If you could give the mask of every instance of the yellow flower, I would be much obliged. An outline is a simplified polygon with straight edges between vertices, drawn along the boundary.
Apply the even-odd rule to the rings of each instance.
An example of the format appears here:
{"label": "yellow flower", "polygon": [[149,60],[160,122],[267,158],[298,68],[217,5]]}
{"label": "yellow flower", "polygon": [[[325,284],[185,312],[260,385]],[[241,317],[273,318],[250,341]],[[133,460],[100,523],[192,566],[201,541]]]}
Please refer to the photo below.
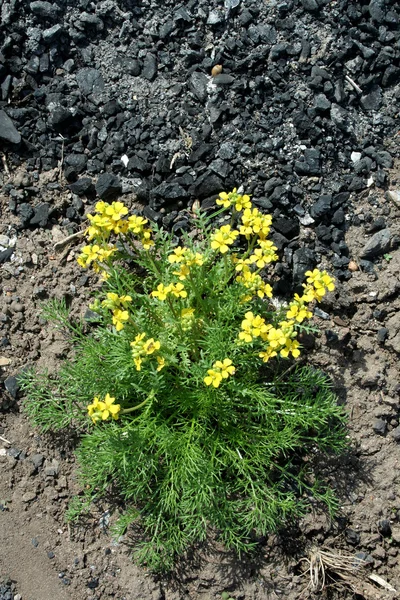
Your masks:
{"label": "yellow flower", "polygon": [[165,366],[166,362],[164,358],[159,356],[156,357],[158,363],[157,370],[157,372],[161,371]]}
{"label": "yellow flower", "polygon": [[274,357],[277,356],[277,352],[270,347],[269,347],[264,351],[259,353],[259,357],[262,358],[265,363],[269,361],[269,359]]}
{"label": "yellow flower", "polygon": [[91,264],[93,264],[93,268],[95,272],[100,272],[101,270],[100,264],[107,263],[112,254],[118,249],[116,247],[106,246],[101,246],[97,244],[92,245],[87,245],[82,248],[81,255],[78,257],[77,262],[81,267],[86,268]]}
{"label": "yellow flower", "polygon": [[127,308],[127,305],[132,301],[132,297],[128,295],[118,296],[118,294],[111,292],[106,293],[107,299],[102,302],[102,306],[111,310],[122,307]]}
{"label": "yellow flower", "polygon": [[267,337],[270,347],[274,348],[275,349],[286,344],[287,338],[285,334],[282,329],[278,328],[271,327],[268,332]]}
{"label": "yellow flower", "polygon": [[234,188],[232,192],[228,193],[222,191],[219,195],[220,198],[216,200],[216,204],[225,207],[223,208],[228,208],[234,205],[236,210],[239,211],[243,210],[245,208],[251,208],[250,196],[246,195],[241,195],[237,193],[237,188]]}
{"label": "yellow flower", "polygon": [[264,268],[268,264],[277,260],[278,260],[278,255],[274,252],[278,249],[271,241],[263,240],[259,240],[259,246],[261,247],[255,249],[253,253],[249,258],[249,262],[256,265],[259,269]]}
{"label": "yellow flower", "polygon": [[285,347],[280,350],[280,356],[287,358],[290,352],[294,358],[297,358],[300,354],[300,350],[298,349],[300,345],[298,341],[296,340],[292,340],[288,339],[286,342]]}
{"label": "yellow flower", "polygon": [[[145,341],[146,334],[142,333],[137,335],[134,341],[130,343],[132,355],[137,371],[141,371],[141,366],[144,358],[155,353],[160,349],[161,345],[159,341],[155,341],[153,337]],[[160,363],[157,356],[156,358],[160,366]]]}
{"label": "yellow flower", "polygon": [[177,276],[181,280],[185,280],[188,276],[190,274],[190,270],[189,265],[185,264],[181,264],[180,267],[179,271],[173,271],[173,274]]}
{"label": "yellow flower", "polygon": [[207,370],[208,375],[204,379],[205,384],[208,386],[213,385],[213,387],[218,388],[222,380],[222,377],[220,373],[215,371],[211,369]]}
{"label": "yellow flower", "polygon": [[221,374],[222,378],[227,378],[235,373],[235,368],[232,364],[232,360],[231,360],[227,358],[222,362],[217,360],[214,364],[215,367],[219,369]]}
{"label": "yellow flower", "polygon": [[143,230],[141,240],[143,247],[145,250],[149,250],[151,247],[155,245],[154,241],[151,238],[151,230]]}
{"label": "yellow flower", "polygon": [[171,291],[173,286],[170,283],[168,286],[164,286],[164,284],[160,283],[157,287],[157,289],[151,292],[151,296],[157,298],[161,301],[164,301],[167,297],[167,296]]}
{"label": "yellow flower", "polygon": [[170,292],[176,297],[186,298],[187,297],[187,293],[182,283],[178,283],[173,285],[172,284]]}
{"label": "yellow flower", "polygon": [[222,380],[227,378],[235,373],[235,368],[232,363],[230,359],[227,358],[222,361],[216,361],[213,365],[213,369],[207,370],[208,375],[204,379],[205,384],[208,386],[212,385],[213,387],[218,388]]}
{"label": "yellow flower", "polygon": [[289,305],[289,309],[286,314],[287,319],[293,319],[299,323],[303,322],[304,320],[312,317],[312,312],[308,310],[308,309],[304,304],[304,297],[300,297],[296,293],[294,300]]}
{"label": "yellow flower", "polygon": [[239,232],[235,230],[231,230],[230,225],[223,225],[220,229],[215,231],[211,236],[211,247],[215,250],[219,250],[223,254],[229,251],[229,246],[233,244],[236,238],[239,234]]}
{"label": "yellow flower", "polygon": [[261,337],[265,338],[269,329],[271,326],[265,324],[265,320],[259,315],[254,316],[254,314],[250,311],[245,314],[245,318],[242,322],[241,326],[242,330],[239,334],[239,339],[249,343],[253,341],[253,338]]}
{"label": "yellow flower", "polygon": [[183,261],[188,250],[188,249],[184,247],[179,246],[174,249],[173,254],[172,254],[168,256],[168,260],[171,264],[174,263],[179,263]]}
{"label": "yellow flower", "polygon": [[261,298],[267,297],[272,299],[272,287],[264,282],[262,278],[256,273],[254,273],[244,264],[242,274],[236,277],[236,281],[241,284],[251,292],[251,294],[246,296],[246,301],[250,300],[254,294]]}
{"label": "yellow flower", "polygon": [[148,222],[149,221],[145,218],[140,216],[133,215],[128,218],[127,223],[128,221],[128,231],[129,231],[136,234],[141,234],[144,228],[144,227]]}
{"label": "yellow flower", "polygon": [[107,393],[103,401],[102,401],[97,397],[95,397],[92,404],[88,405],[87,409],[89,415],[94,423],[100,420],[106,421],[111,416],[114,420],[118,419],[121,408],[120,404],[114,404],[116,398],[112,397]]}
{"label": "yellow flower", "polygon": [[159,350],[161,345],[159,341],[155,341],[154,338],[150,338],[150,339],[146,341],[143,347],[143,352],[147,355],[153,354],[155,351]]}
{"label": "yellow flower", "polygon": [[322,271],[322,273],[319,269],[315,269],[312,271],[308,271],[304,274],[307,276],[307,282],[309,286],[304,285],[305,288],[309,290],[312,285],[313,289],[314,298],[318,301],[322,299],[326,292],[326,290],[331,291],[335,290],[335,286],[333,278],[329,276],[326,271]]}
{"label": "yellow flower", "polygon": [[249,209],[251,208],[246,208],[243,212],[241,219],[242,219],[242,225],[240,228],[240,234],[249,239],[251,235],[256,234],[263,241],[269,233],[272,220],[272,215],[264,215],[259,212],[257,208]]}
{"label": "yellow flower", "polygon": [[129,319],[129,315],[128,311],[119,309],[115,309],[113,313],[112,320],[113,324],[115,327],[117,331],[121,331],[124,327],[124,325]]}

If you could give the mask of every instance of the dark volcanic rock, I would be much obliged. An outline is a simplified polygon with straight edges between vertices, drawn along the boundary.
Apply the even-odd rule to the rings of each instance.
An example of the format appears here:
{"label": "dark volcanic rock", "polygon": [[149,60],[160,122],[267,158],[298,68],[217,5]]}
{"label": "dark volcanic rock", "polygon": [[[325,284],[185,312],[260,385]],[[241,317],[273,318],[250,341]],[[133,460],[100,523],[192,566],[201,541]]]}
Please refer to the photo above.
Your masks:
{"label": "dark volcanic rock", "polygon": [[196,197],[201,199],[209,197],[213,195],[213,194],[217,195],[224,190],[224,182],[215,174],[207,171],[196,180],[190,192]]}
{"label": "dark volcanic rock", "polygon": [[360,254],[360,258],[366,259],[370,259],[383,254],[390,249],[391,237],[391,233],[389,229],[383,229],[374,234],[366,244],[362,250]]}
{"label": "dark volcanic rock", "polygon": [[94,187],[92,179],[88,177],[83,177],[68,186],[71,191],[79,196],[89,195],[92,194],[95,188]]}
{"label": "dark volcanic rock", "polygon": [[205,102],[207,98],[207,87],[209,79],[204,73],[198,72],[193,72],[190,78],[189,83],[189,88],[192,92],[201,102]]}
{"label": "dark volcanic rock", "polygon": [[37,0],[30,3],[30,9],[34,15],[47,19],[54,20],[58,18],[59,14],[59,9],[57,5],[43,0]]}
{"label": "dark volcanic rock", "polygon": [[30,225],[37,225],[40,227],[44,227],[47,225],[50,212],[50,205],[47,203],[41,203],[34,208],[34,214],[30,221]]}
{"label": "dark volcanic rock", "polygon": [[322,195],[317,202],[312,205],[310,212],[311,217],[317,220],[329,214],[331,209],[332,199],[332,195]]}
{"label": "dark volcanic rock", "polygon": [[120,181],[118,177],[113,174],[109,173],[104,173],[99,176],[95,186],[96,191],[98,196],[103,200],[109,202],[117,199],[121,195],[122,191],[122,186]]}
{"label": "dark volcanic rock", "polygon": [[76,77],[78,84],[79,88],[83,95],[87,96],[94,93],[98,94],[103,92],[105,88],[105,83],[102,75],[100,71],[96,69],[92,68],[82,68],[77,72]]}
{"label": "dark volcanic rock", "polygon": [[21,136],[14,125],[12,121],[9,117],[4,110],[0,110],[0,139],[15,144],[19,144],[21,140]]}
{"label": "dark volcanic rock", "polygon": [[317,262],[316,256],[314,251],[308,248],[298,248],[293,254],[293,282],[296,287],[304,283],[305,277],[305,272],[309,270],[313,270]]}
{"label": "dark volcanic rock", "polygon": [[156,77],[157,73],[157,60],[154,54],[148,53],[145,57],[143,63],[142,75],[148,80],[151,81]]}

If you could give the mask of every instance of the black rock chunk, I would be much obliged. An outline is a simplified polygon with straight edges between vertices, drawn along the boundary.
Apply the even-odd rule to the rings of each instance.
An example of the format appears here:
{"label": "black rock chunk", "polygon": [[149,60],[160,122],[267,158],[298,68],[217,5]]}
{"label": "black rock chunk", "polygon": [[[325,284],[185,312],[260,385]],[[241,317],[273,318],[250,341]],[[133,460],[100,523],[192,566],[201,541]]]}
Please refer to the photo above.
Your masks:
{"label": "black rock chunk", "polygon": [[394,162],[393,158],[389,152],[385,151],[380,151],[376,153],[376,160],[377,164],[383,167],[388,168],[392,168]]}
{"label": "black rock chunk", "polygon": [[298,248],[293,254],[293,282],[295,286],[299,286],[304,282],[305,278],[305,272],[309,270],[313,270],[317,262],[316,256],[314,251],[308,248]]}
{"label": "black rock chunk", "polygon": [[152,190],[152,195],[158,198],[162,198],[168,201],[176,201],[187,197],[187,192],[180,184],[173,182],[164,182]]}
{"label": "black rock chunk", "polygon": [[204,73],[195,71],[191,75],[189,81],[189,88],[192,93],[203,103],[207,100],[207,87],[209,79]]}
{"label": "black rock chunk", "polygon": [[64,31],[63,27],[59,24],[57,24],[47,29],[43,32],[43,40],[48,44],[50,44],[60,37],[60,36]]}
{"label": "black rock chunk", "polygon": [[373,430],[376,434],[384,436],[386,432],[387,428],[387,424],[385,420],[378,418],[375,422],[373,426]]}
{"label": "black rock chunk", "polygon": [[78,154],[71,154],[66,156],[65,161],[66,165],[73,167],[76,173],[80,173],[84,171],[86,168],[87,163],[88,159],[86,154],[80,154],[76,153]]}
{"label": "black rock chunk", "polygon": [[88,177],[83,177],[68,186],[71,191],[79,196],[92,195],[95,189],[93,183],[92,179]]}
{"label": "black rock chunk", "polygon": [[380,534],[388,538],[391,534],[391,525],[389,519],[380,519],[378,522],[378,530]]}
{"label": "black rock chunk", "polygon": [[389,332],[387,328],[383,327],[384,328],[380,328],[377,332],[377,341],[380,343],[384,343],[387,337]]}
{"label": "black rock chunk", "polygon": [[215,85],[219,85],[223,86],[224,85],[228,85],[232,84],[235,80],[235,79],[232,75],[222,73],[218,75],[213,78],[213,82]]}
{"label": "black rock chunk", "polygon": [[368,241],[362,250],[360,254],[360,258],[365,259],[370,259],[382,255],[390,249],[391,237],[392,237],[390,229],[383,229],[374,234]]}
{"label": "black rock chunk", "polygon": [[37,225],[40,227],[45,227],[48,223],[49,216],[50,212],[50,204],[46,203],[41,203],[34,208],[34,214],[30,221],[30,225]]}
{"label": "black rock chunk", "polygon": [[360,103],[364,110],[369,111],[378,110],[381,108],[383,100],[381,87],[375,85],[370,91],[369,93],[361,96]]}
{"label": "black rock chunk", "polygon": [[34,15],[47,19],[54,20],[58,18],[59,13],[59,9],[57,5],[46,1],[41,0],[37,0],[30,3],[30,9]]}
{"label": "black rock chunk", "polygon": [[321,161],[320,150],[313,148],[305,149],[304,153],[303,160],[295,161],[295,170],[297,174],[304,175],[319,175],[321,172]]}
{"label": "black rock chunk", "polygon": [[391,434],[393,438],[396,442],[400,442],[400,426],[399,426],[392,430]]}
{"label": "black rock chunk", "polygon": [[122,187],[121,183],[119,179],[116,175],[109,173],[104,173],[99,176],[95,186],[96,191],[98,196],[103,200],[108,202],[114,200],[120,196],[122,192]]}
{"label": "black rock chunk", "polygon": [[282,217],[274,220],[273,223],[274,229],[290,240],[291,239],[299,234],[300,228],[298,219],[291,219]]}
{"label": "black rock chunk", "polygon": [[385,7],[385,0],[371,0],[368,7],[371,18],[376,22],[380,24],[384,22],[386,12]]}
{"label": "black rock chunk", "polygon": [[34,210],[32,206],[27,203],[23,203],[18,206],[17,213],[20,218],[22,227],[25,228],[29,226],[30,221],[34,215]]}
{"label": "black rock chunk", "polygon": [[157,73],[157,60],[154,54],[150,53],[147,53],[143,61],[142,76],[146,78],[148,81],[152,81],[156,77]]}
{"label": "black rock chunk", "polygon": [[13,376],[9,376],[4,382],[4,384],[5,388],[12,397],[12,398],[17,399],[18,392],[20,388],[17,377]]}
{"label": "black rock chunk", "polygon": [[310,212],[311,217],[318,220],[329,214],[331,209],[332,201],[332,197],[329,193],[321,196],[311,207]]}
{"label": "black rock chunk", "polygon": [[191,193],[197,198],[201,199],[209,197],[214,194],[218,194],[225,189],[224,182],[215,174],[208,171],[198,177],[191,189]]}
{"label": "black rock chunk", "polygon": [[306,11],[315,13],[316,12],[319,10],[319,6],[316,0],[301,0],[301,3]]}
{"label": "black rock chunk", "polygon": [[18,132],[9,116],[8,116],[4,110],[0,110],[0,139],[7,142],[15,144],[19,144],[21,140],[21,136],[19,132]]}
{"label": "black rock chunk", "polygon": [[82,68],[76,73],[76,77],[79,88],[81,92],[84,96],[88,96],[90,94],[100,94],[105,90],[105,85],[103,77],[100,71],[96,69],[92,68]]}
{"label": "black rock chunk", "polygon": [[9,259],[10,259],[13,253],[13,248],[6,248],[5,250],[1,251],[0,252],[0,264],[6,263],[5,262]]}
{"label": "black rock chunk", "polygon": [[346,539],[347,543],[352,544],[350,545],[357,546],[360,542],[361,538],[360,533],[359,533],[352,529],[347,529],[345,533],[346,533]]}
{"label": "black rock chunk", "polygon": [[68,123],[72,119],[72,115],[70,111],[66,108],[61,106],[56,106],[50,113],[48,121],[51,126],[57,128]]}

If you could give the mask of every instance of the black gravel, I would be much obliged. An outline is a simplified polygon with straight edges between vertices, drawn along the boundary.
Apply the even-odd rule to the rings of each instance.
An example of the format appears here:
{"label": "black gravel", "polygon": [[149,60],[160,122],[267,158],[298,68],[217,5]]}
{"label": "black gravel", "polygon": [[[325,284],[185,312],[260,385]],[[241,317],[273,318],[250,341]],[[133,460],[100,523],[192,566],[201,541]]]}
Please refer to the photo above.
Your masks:
{"label": "black gravel", "polygon": [[[45,227],[61,215],[49,203],[39,203],[35,185],[41,172],[61,167],[74,199],[65,210],[63,223],[77,228],[85,215],[81,197],[114,199],[133,192],[149,217],[179,233],[187,227],[181,211],[197,198],[205,209],[212,206],[218,192],[242,186],[257,199],[258,207],[274,215],[276,245],[285,253],[285,263],[277,266],[282,277],[301,281],[302,273],[327,256],[340,279],[350,278],[345,231],[351,221],[352,206],[369,185],[385,189],[394,157],[384,142],[399,130],[398,107],[400,96],[400,4],[394,0],[336,0],[283,0],[261,3],[257,0],[195,0],[162,2],[125,0],[57,0],[53,2],[12,0],[2,4],[0,32],[0,135],[11,167],[25,162],[32,176],[28,186],[5,185],[11,211],[20,216],[20,228]],[[364,249],[364,258],[371,259],[384,253],[391,244],[389,229],[379,222],[372,244]],[[297,239],[301,225],[315,231],[305,248]],[[213,78],[210,69],[222,64],[222,72]],[[51,183],[54,193],[61,189],[60,183]]]}

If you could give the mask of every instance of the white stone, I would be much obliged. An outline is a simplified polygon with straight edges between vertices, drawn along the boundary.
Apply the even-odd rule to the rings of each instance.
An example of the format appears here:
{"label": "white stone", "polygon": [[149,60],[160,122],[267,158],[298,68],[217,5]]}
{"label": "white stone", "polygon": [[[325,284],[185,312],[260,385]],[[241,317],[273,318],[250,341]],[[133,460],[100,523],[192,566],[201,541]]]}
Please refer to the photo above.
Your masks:
{"label": "white stone", "polygon": [[362,157],[362,153],[354,151],[351,154],[351,159],[353,163],[354,163],[358,162],[361,158]]}

